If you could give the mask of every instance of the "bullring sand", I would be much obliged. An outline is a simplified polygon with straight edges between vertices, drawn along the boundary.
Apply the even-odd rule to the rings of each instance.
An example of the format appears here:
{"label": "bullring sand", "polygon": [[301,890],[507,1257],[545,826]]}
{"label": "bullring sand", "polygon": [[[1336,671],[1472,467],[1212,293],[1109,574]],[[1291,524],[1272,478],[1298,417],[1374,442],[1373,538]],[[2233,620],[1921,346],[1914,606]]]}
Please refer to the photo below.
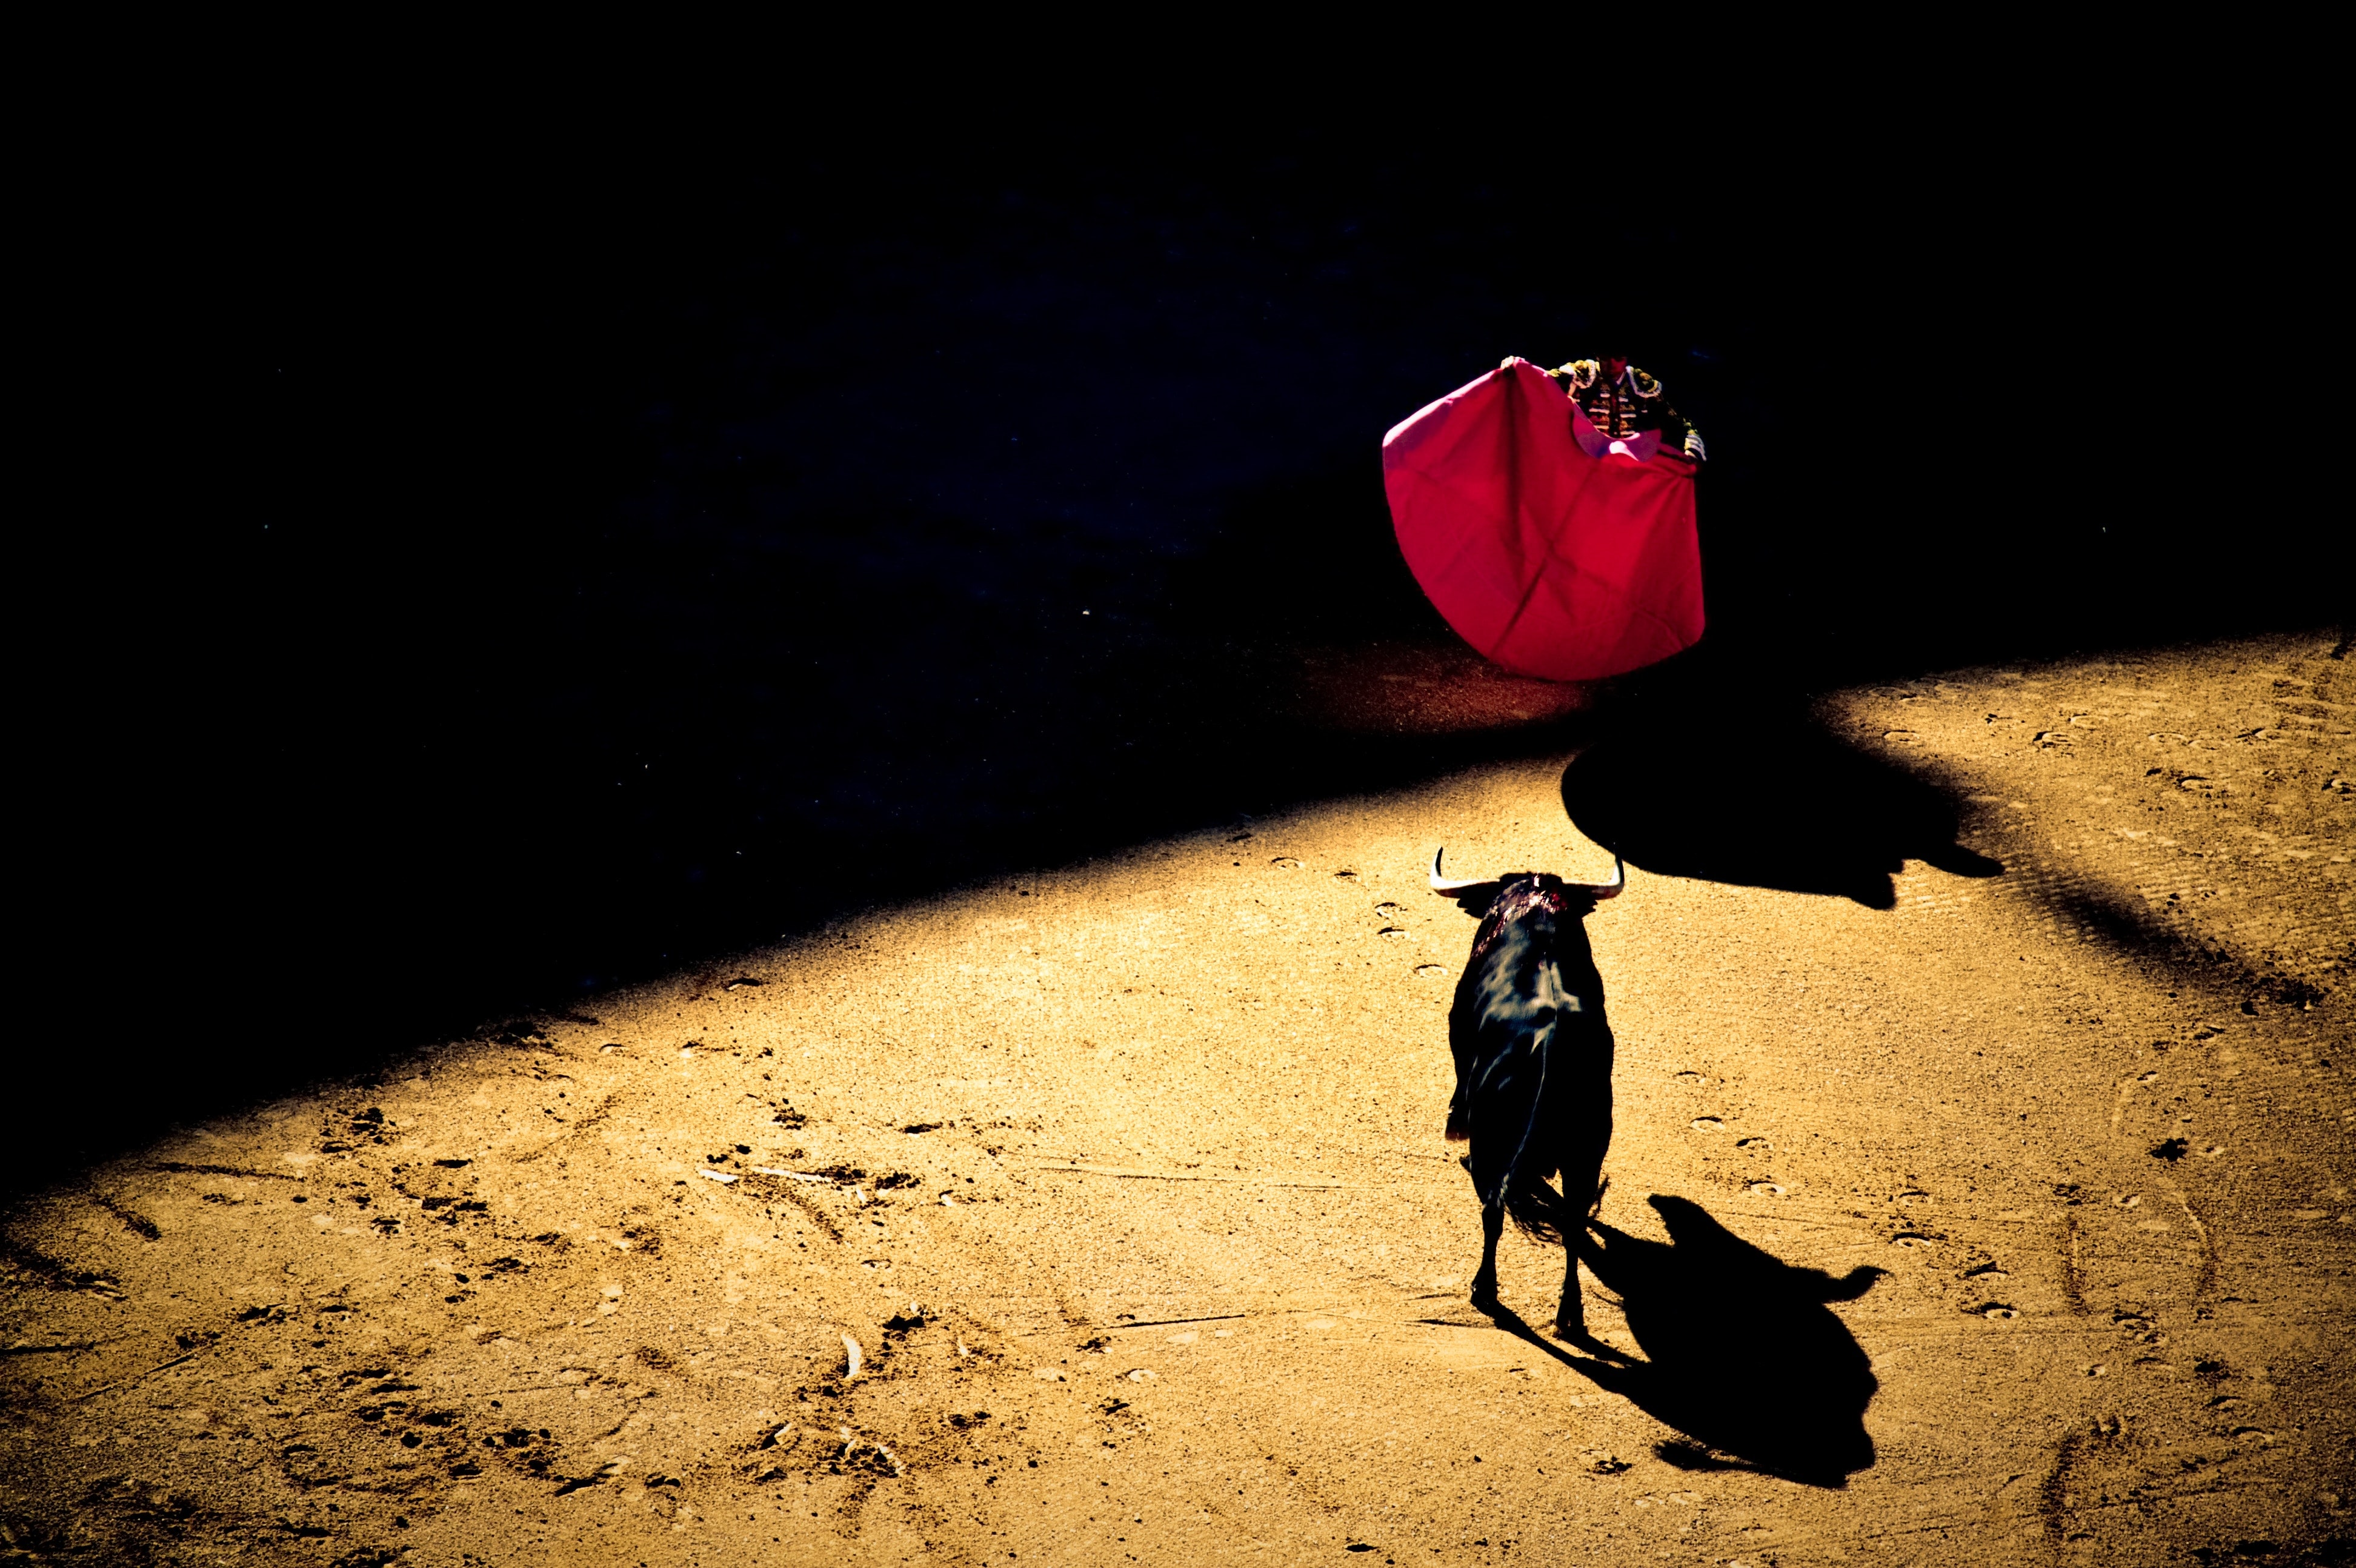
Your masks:
{"label": "bullring sand", "polygon": [[[1461,869],[1603,875],[1611,858],[1565,820],[1560,758],[1503,763],[871,912],[773,949],[417,1054],[376,1081],[332,1084],[181,1134],[20,1203],[7,1223],[5,1525],[14,1561],[370,1563],[2094,1563],[2298,1560],[2355,1532],[2350,965],[2356,961],[2356,677],[2319,635],[1928,677],[1824,699],[1816,720],[1861,752],[1949,792],[1987,878],[1906,864],[1880,901],[1647,874],[1589,922],[1619,1044],[1606,1274],[1586,1285],[1601,1355],[1472,1310],[1477,1211],[1440,1129],[1451,1083],[1444,1010],[1472,923],[1421,882],[1436,845]],[[1509,1236],[1504,1298],[1531,1326],[1550,1318],[1560,1256]],[[1740,810],[1746,760],[1726,756],[1722,788]]]}

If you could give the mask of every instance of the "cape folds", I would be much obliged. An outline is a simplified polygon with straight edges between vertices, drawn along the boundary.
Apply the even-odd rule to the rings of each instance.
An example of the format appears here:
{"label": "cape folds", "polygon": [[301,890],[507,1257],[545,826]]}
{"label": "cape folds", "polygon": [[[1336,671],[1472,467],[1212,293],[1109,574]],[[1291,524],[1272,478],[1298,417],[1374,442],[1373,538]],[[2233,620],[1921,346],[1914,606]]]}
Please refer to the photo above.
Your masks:
{"label": "cape folds", "polygon": [[1483,656],[1516,673],[1559,680],[1593,679],[1642,667],[1692,645],[1705,627],[1692,464],[1658,449],[1655,437],[1614,443],[1594,429],[1538,368],[1518,358],[1426,407],[1388,432],[1383,443],[1386,485],[1399,546],[1420,586],[1451,625]]}

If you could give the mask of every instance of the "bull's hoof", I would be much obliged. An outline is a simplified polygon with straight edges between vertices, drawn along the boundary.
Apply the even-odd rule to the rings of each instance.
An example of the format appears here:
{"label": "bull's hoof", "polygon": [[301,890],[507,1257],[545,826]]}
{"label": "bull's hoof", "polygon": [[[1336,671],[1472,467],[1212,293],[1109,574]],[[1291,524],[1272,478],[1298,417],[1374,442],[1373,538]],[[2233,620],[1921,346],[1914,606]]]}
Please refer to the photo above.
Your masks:
{"label": "bull's hoof", "polygon": [[1582,1318],[1558,1317],[1553,1325],[1553,1335],[1559,1339],[1579,1343],[1585,1343],[1590,1339]]}
{"label": "bull's hoof", "polygon": [[1461,1115],[1451,1114],[1447,1122],[1444,1131],[1445,1141],[1454,1143],[1468,1142],[1470,1137],[1469,1127]]}
{"label": "bull's hoof", "polygon": [[1484,1281],[1476,1279],[1472,1285],[1470,1298],[1474,1306],[1484,1309],[1497,1306],[1500,1299],[1496,1282],[1493,1280]]}

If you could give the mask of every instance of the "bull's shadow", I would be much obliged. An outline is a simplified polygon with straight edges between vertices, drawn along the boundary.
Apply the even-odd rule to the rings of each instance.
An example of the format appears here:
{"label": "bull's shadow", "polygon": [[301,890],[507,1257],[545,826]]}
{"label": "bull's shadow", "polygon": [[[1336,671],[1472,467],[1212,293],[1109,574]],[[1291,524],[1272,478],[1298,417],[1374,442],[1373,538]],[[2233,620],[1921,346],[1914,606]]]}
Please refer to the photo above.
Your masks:
{"label": "bull's shadow", "polygon": [[1730,1232],[1696,1202],[1657,1195],[1650,1200],[1672,1236],[1667,1243],[1644,1240],[1593,1221],[1581,1259],[1599,1282],[1619,1296],[1627,1326],[1644,1357],[1566,1358],[1574,1368],[1683,1434],[1689,1442],[1661,1444],[1659,1456],[1687,1469],[1747,1468],[1819,1487],[1838,1488],[1876,1457],[1862,1419],[1878,1384],[1864,1349],[1826,1303],[1860,1297],[1885,1271],[1865,1265],[1837,1280],[1823,1271],[1792,1266]]}
{"label": "bull's shadow", "polygon": [[1660,874],[1846,897],[1879,910],[1896,902],[1891,877],[1909,858],[1965,876],[1994,876],[2002,866],[1957,843],[1958,814],[1953,799],[1931,784],[1837,742],[1793,705],[1703,690],[1703,681],[1688,674],[1641,690],[1564,773],[1561,788],[1566,809],[1583,834],[1641,869]]}
{"label": "bull's shadow", "polygon": [[1484,1309],[1494,1323],[1684,1434],[1655,1447],[1663,1460],[1689,1470],[1745,1469],[1824,1488],[1844,1488],[1848,1476],[1873,1465],[1876,1452],[1862,1418],[1878,1387],[1868,1356],[1826,1303],[1857,1299],[1886,1271],[1867,1265],[1837,1279],[1820,1270],[1794,1267],[1737,1237],[1689,1200],[1657,1195],[1650,1200],[1671,1233],[1669,1243],[1645,1241],[1591,1220],[1580,1255],[1596,1279],[1615,1294],[1643,1358],[1625,1354],[1589,1334],[1572,1341],[1589,1355],[1575,1355],[1499,1304]]}

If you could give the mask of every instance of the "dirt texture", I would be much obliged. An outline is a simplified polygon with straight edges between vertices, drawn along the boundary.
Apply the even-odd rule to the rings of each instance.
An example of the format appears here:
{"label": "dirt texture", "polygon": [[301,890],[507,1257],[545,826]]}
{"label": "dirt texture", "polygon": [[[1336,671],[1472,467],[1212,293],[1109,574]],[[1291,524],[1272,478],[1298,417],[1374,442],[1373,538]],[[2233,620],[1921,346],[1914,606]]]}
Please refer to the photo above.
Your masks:
{"label": "dirt texture", "polygon": [[[334,1085],[187,1132],[17,1206],[5,1227],[5,1557],[38,1563],[2101,1563],[2347,1562],[2356,1550],[2351,965],[2356,965],[2356,667],[2320,635],[1935,677],[1829,696],[1804,724],[1748,726],[1644,712],[1575,758],[1505,763],[889,909],[717,968],[451,1042],[376,1082]],[[1455,871],[1601,876],[1625,853],[1631,886],[1588,921],[1618,1042],[1615,1141],[1584,1290],[1601,1351],[1548,1337],[1561,1254],[1509,1235],[1495,1319],[1469,1306],[1479,1214],[1441,1126],[1451,1085],[1444,1014],[1474,923],[1422,881],[1438,845]]]}

